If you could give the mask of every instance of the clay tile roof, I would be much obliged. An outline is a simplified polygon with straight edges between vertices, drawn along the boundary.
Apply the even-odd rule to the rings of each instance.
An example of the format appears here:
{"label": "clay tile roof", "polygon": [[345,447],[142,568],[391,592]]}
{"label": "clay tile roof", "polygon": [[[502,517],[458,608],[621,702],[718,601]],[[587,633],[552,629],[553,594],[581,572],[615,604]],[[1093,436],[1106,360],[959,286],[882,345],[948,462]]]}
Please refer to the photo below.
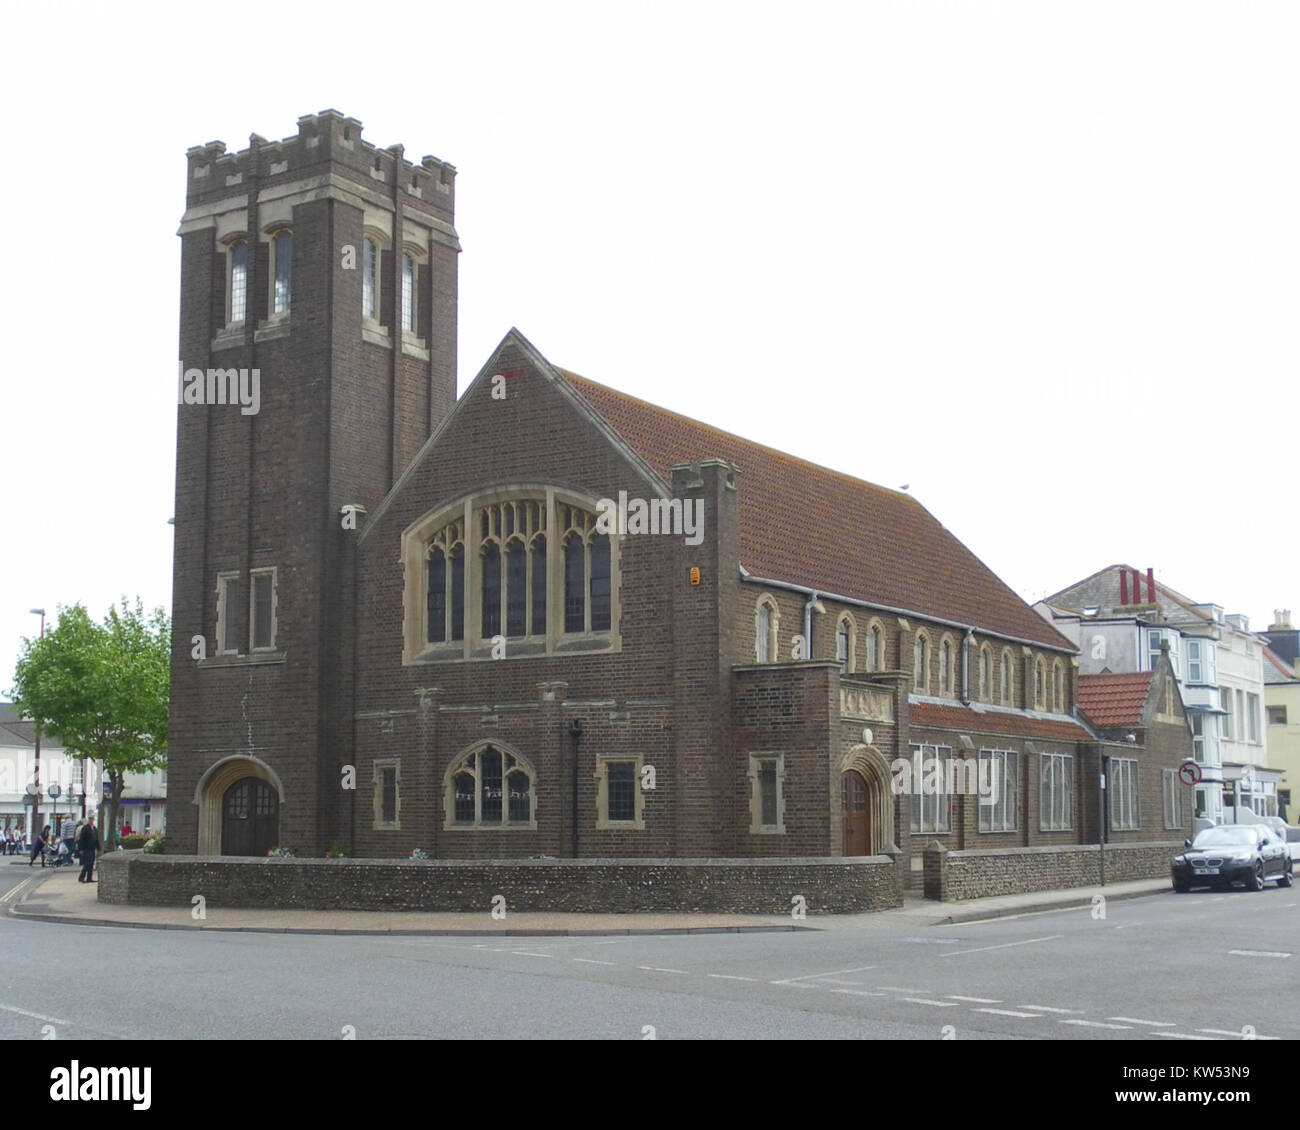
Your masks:
{"label": "clay tile roof", "polygon": [[958,623],[1068,651],[1077,649],[1005,584],[910,495],[850,477],[644,402],[560,369],[571,386],[640,457],[668,481],[674,464],[720,458],[740,468],[740,562],[751,575]]}
{"label": "clay tile roof", "polygon": [[1060,741],[1089,740],[1090,734],[1079,723],[1032,718],[1021,715],[994,711],[978,712],[963,706],[953,706],[924,703],[914,703],[909,706],[909,721],[912,726],[948,728]]}
{"label": "clay tile roof", "polygon": [[1082,675],[1078,677],[1077,702],[1079,708],[1093,724],[1100,728],[1140,725],[1153,671],[1131,673]]}

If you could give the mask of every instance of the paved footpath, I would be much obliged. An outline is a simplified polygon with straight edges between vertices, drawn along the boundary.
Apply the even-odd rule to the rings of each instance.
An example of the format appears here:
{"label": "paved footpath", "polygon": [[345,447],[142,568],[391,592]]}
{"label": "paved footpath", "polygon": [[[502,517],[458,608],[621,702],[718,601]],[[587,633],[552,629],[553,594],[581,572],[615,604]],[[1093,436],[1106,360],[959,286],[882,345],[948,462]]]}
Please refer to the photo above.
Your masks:
{"label": "paved footpath", "polygon": [[841,915],[811,914],[797,921],[788,914],[767,916],[690,913],[587,914],[509,911],[504,919],[494,919],[488,912],[395,912],[222,908],[208,905],[204,919],[194,919],[191,908],[155,907],[100,903],[97,884],[78,884],[76,867],[41,871],[38,866],[29,880],[18,884],[0,898],[0,909],[15,917],[84,925],[287,933],[411,935],[592,935],[663,934],[808,930],[861,931],[884,928],[933,926],[1090,905],[1099,893],[1109,900],[1171,892],[1169,879],[1153,879],[1079,888],[942,903],[908,893],[901,908],[861,914]]}

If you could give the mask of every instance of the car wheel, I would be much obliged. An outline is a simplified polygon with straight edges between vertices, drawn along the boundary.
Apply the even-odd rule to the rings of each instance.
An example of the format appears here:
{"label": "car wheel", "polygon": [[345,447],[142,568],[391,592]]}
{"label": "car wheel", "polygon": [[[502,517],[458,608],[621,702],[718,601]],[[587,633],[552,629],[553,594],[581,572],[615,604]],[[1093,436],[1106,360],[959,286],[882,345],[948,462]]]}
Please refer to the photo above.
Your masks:
{"label": "car wheel", "polygon": [[1253,891],[1262,891],[1265,886],[1264,867],[1262,861],[1258,861],[1250,877],[1247,881],[1247,889]]}
{"label": "car wheel", "polygon": [[1293,866],[1292,861],[1288,860],[1284,871],[1278,880],[1278,887],[1291,887],[1293,882]]}

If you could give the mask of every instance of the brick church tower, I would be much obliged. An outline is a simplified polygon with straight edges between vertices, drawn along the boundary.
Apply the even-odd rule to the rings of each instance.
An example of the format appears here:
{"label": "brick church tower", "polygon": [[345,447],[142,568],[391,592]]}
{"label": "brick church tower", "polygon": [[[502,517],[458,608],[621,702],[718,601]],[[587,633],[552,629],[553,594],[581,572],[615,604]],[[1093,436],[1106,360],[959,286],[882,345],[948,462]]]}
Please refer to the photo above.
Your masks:
{"label": "brick church tower", "polygon": [[352,648],[356,621],[354,524],[346,508],[374,509],[456,403],[457,238],[454,226],[454,167],[429,156],[411,164],[399,144],[380,150],[362,139],[361,122],[328,110],[299,119],[297,135],[274,143],[253,135],[247,150],[228,154],[220,141],[189,149],[186,208],[179,231],[182,243],[175,524],[169,840],[181,852],[260,854],[279,843],[315,855],[339,834],[337,772],[322,767],[346,762],[352,708]]}

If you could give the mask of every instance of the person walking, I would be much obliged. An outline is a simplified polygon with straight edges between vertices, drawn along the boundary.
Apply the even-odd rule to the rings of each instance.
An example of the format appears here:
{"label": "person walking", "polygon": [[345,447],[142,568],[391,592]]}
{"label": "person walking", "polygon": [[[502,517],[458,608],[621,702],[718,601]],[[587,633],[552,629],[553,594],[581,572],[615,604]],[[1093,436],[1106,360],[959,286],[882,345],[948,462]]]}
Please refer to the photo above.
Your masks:
{"label": "person walking", "polygon": [[6,826],[2,833],[0,833],[0,854],[8,855],[12,853],[12,837],[10,829]]}
{"label": "person walking", "polygon": [[70,814],[63,819],[60,829],[61,838],[66,848],[67,856],[71,858],[75,850],[75,843],[77,832],[77,825],[76,818]]}
{"label": "person walking", "polygon": [[29,861],[29,868],[39,856],[43,868],[45,867],[44,850],[49,838],[50,829],[47,824],[37,835],[32,845],[31,855]]}
{"label": "person walking", "polygon": [[99,837],[95,828],[94,816],[88,818],[80,834],[77,844],[81,857],[82,869],[77,882],[97,882],[93,877],[95,857],[100,845]]}

